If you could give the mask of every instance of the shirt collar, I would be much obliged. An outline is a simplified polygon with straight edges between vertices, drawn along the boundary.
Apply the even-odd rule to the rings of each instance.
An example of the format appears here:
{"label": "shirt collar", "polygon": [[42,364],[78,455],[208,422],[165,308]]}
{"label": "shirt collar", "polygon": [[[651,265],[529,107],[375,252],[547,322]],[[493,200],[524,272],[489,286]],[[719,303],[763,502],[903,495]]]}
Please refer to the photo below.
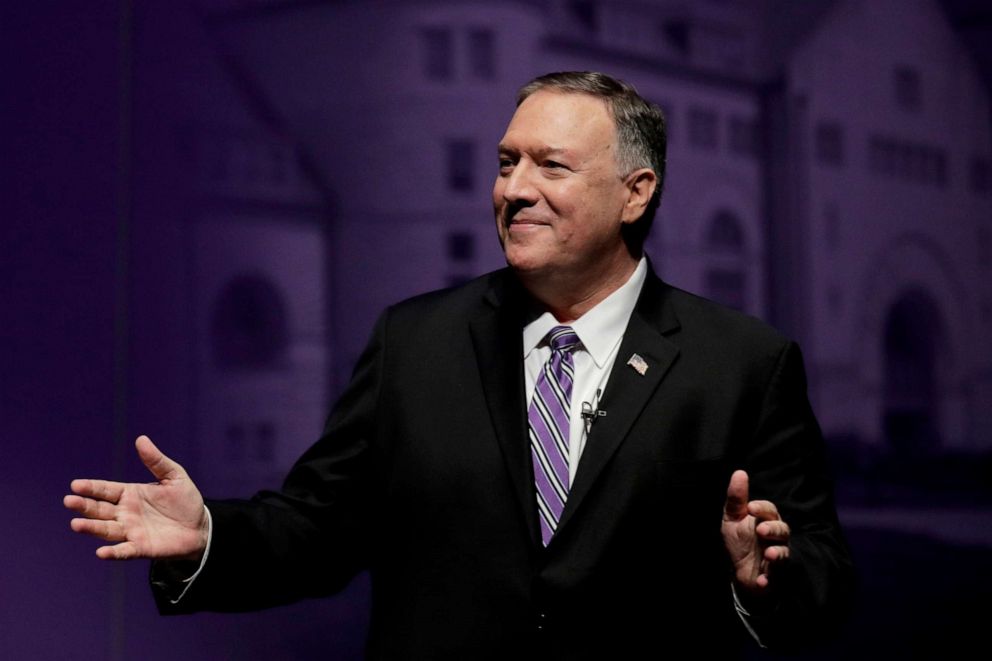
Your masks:
{"label": "shirt collar", "polygon": [[[647,272],[647,258],[642,257],[633,273],[624,284],[570,325],[578,336],[584,349],[589,353],[598,368],[602,369],[616,345],[621,340],[646,278]],[[523,353],[525,358],[539,345],[551,329],[560,324],[550,312],[545,311],[523,328]]]}

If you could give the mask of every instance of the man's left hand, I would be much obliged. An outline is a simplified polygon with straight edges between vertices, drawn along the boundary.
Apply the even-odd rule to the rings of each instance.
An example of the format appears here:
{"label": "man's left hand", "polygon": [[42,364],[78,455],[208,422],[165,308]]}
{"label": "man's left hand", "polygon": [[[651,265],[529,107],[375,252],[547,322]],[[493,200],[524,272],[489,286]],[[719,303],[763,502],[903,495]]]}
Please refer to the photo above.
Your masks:
{"label": "man's left hand", "polygon": [[738,586],[751,593],[762,593],[768,588],[770,575],[775,564],[784,562],[789,556],[789,544],[790,530],[788,524],[782,520],[775,505],[767,500],[748,501],[748,474],[741,469],[733,473],[728,487],[722,526],[723,539],[735,570],[735,579]]}

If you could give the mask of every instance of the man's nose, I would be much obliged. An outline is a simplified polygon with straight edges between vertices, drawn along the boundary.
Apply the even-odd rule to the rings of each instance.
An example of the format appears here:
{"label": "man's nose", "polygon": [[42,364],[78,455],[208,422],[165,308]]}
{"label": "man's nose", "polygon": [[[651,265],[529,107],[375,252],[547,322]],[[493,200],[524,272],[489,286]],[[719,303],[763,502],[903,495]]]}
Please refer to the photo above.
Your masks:
{"label": "man's nose", "polygon": [[531,206],[537,202],[539,194],[534,183],[535,169],[533,165],[523,160],[515,165],[512,171],[506,178],[503,190],[503,197],[510,204],[518,206]]}

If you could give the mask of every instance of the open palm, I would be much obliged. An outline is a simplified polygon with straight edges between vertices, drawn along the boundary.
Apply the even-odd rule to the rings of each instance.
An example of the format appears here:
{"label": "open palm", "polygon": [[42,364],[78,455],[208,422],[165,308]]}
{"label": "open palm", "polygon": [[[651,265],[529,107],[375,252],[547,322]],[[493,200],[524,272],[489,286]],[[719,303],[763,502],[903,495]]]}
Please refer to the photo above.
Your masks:
{"label": "open palm", "polygon": [[65,496],[63,505],[83,516],[71,520],[72,531],[93,535],[113,544],[98,547],[96,554],[103,559],[162,558],[196,558],[202,555],[207,543],[207,516],[200,492],[180,465],[167,457],[144,435],[135,440],[140,459],[158,481],[146,484],[87,479],[73,480],[70,487],[74,494]]}

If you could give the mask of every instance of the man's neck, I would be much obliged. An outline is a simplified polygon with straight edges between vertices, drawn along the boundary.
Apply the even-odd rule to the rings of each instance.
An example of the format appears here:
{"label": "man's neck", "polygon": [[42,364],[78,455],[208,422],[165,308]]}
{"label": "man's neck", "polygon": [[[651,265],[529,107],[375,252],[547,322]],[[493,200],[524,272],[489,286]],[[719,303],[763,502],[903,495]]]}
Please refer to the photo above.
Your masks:
{"label": "man's neck", "polygon": [[534,298],[562,324],[567,324],[575,321],[625,284],[634,272],[641,258],[628,255],[601,271],[593,272],[587,271],[574,274],[570,277],[556,277],[540,276],[532,277],[520,276],[521,281]]}

